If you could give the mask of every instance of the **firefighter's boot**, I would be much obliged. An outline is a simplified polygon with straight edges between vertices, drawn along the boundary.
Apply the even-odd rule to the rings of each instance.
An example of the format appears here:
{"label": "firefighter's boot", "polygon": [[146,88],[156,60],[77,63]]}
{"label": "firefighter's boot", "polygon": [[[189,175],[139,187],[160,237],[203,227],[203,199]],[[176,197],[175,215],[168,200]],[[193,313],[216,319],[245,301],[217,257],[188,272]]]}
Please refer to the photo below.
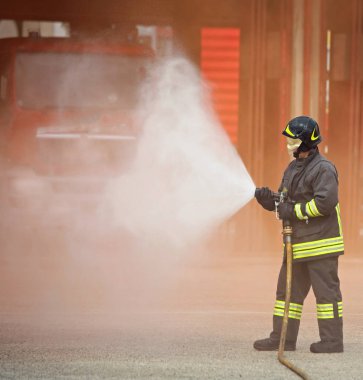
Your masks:
{"label": "firefighter's boot", "polygon": [[[271,333],[269,338],[258,340],[254,342],[254,349],[261,351],[269,351],[278,350],[281,332],[283,318],[279,316],[273,315],[273,330]],[[298,319],[289,318],[288,321],[287,334],[286,332],[285,351],[295,351],[298,332],[299,330],[300,320]]]}
{"label": "firefighter's boot", "polygon": [[[258,340],[254,342],[254,348],[259,351],[275,351],[279,349],[279,340],[275,340],[270,338],[266,338],[264,339]],[[285,343],[285,351],[295,351],[296,349],[296,343],[287,341]]]}
{"label": "firefighter's boot", "polygon": [[311,344],[310,349],[311,353],[339,353],[343,352],[344,348],[342,343],[334,341],[330,342],[331,341],[322,341]]}
{"label": "firefighter's boot", "polygon": [[343,342],[343,323],[342,318],[335,315],[334,318],[328,319],[318,319],[319,333],[321,341],[316,343],[311,344],[310,351],[314,353],[339,353],[344,351]]}

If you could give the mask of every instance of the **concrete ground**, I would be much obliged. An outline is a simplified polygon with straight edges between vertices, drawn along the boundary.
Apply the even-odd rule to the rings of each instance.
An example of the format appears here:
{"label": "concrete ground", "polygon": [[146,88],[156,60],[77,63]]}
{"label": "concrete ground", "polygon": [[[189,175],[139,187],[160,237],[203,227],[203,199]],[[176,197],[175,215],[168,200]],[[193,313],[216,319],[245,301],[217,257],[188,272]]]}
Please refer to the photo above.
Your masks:
{"label": "concrete ground", "polygon": [[[276,278],[280,260],[271,254],[264,257],[251,257],[233,256],[203,260],[195,260],[184,266],[175,284],[163,294],[163,302],[152,304],[146,308],[138,307],[113,310],[96,307],[76,311],[48,309],[41,311],[9,307],[0,314],[0,378],[9,379],[215,379],[293,379],[298,377],[278,362],[276,352],[257,352],[252,348],[253,340],[267,336],[270,331]],[[310,343],[318,340],[318,334],[313,295],[309,295],[304,309],[297,351],[286,354],[289,359],[308,374],[310,379],[363,379],[363,305],[362,301],[363,285],[363,259],[347,255],[340,259],[340,275],[344,300],[344,318],[345,352],[341,354],[313,354],[308,351]]]}

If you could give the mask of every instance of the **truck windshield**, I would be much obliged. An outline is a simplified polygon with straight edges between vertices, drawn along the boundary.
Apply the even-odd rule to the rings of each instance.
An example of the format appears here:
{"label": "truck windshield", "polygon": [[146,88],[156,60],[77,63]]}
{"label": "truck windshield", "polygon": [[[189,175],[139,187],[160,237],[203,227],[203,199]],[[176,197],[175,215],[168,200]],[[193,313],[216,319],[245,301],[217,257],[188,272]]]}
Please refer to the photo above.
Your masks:
{"label": "truck windshield", "polygon": [[135,106],[138,90],[138,86],[145,76],[147,66],[149,59],[145,57],[124,56],[113,54],[65,53],[43,52],[37,53],[23,52],[17,54],[15,68],[16,92],[16,100],[19,107],[38,109],[52,107],[58,108],[73,107],[129,108]]}

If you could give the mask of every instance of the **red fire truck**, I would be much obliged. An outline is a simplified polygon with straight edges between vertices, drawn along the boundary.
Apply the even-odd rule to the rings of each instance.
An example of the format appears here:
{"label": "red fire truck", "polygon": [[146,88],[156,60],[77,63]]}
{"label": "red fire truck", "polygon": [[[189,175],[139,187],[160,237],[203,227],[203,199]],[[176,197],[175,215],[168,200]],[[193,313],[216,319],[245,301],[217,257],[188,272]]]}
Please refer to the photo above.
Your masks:
{"label": "red fire truck", "polygon": [[107,180],[122,173],[134,154],[138,131],[133,122],[133,110],[138,101],[140,84],[144,79],[153,56],[151,48],[135,43],[121,43],[116,41],[96,40],[90,41],[68,38],[10,38],[0,40],[0,131],[1,203],[13,207],[42,208],[50,206],[44,202],[56,204],[59,194],[64,204],[75,198],[77,205],[98,192]]}

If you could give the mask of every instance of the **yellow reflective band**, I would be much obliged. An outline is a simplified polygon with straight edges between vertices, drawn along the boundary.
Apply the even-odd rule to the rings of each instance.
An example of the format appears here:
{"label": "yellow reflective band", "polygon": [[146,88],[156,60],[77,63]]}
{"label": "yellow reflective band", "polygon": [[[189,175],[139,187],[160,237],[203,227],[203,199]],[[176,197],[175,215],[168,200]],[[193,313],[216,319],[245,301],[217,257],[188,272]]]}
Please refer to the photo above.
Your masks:
{"label": "yellow reflective band", "polygon": [[[290,303],[289,312],[289,313],[288,317],[294,319],[301,319],[303,305],[294,303]],[[273,315],[281,317],[283,317],[284,313],[285,305],[285,301],[277,300],[275,302],[275,306]]]}
{"label": "yellow reflective band", "polygon": [[333,319],[334,317],[334,312],[318,312],[317,314],[317,318],[320,319]]}
{"label": "yellow reflective band", "polygon": [[315,305],[317,306],[317,311],[333,311],[333,304],[331,303],[329,304],[319,304]]}
{"label": "yellow reflective band", "polygon": [[273,307],[277,308],[284,309],[285,305],[285,303],[283,302],[275,302],[275,306]]}
{"label": "yellow reflective band", "polygon": [[314,199],[312,199],[308,204],[312,213],[313,213],[313,216],[322,216],[324,215],[319,212]]}
{"label": "yellow reflective band", "polygon": [[296,203],[294,207],[295,213],[296,215],[299,220],[304,220],[308,219],[308,217],[303,215],[301,209],[301,203],[297,203],[297,205]]}
{"label": "yellow reflective band", "polygon": [[339,237],[331,238],[301,243],[296,243],[292,245],[293,251],[293,258],[297,259],[316,256],[321,255],[340,252],[344,251],[344,246],[343,237],[341,236]]}
{"label": "yellow reflective band", "polygon": [[301,318],[301,313],[294,312],[290,310],[289,312],[289,316],[288,316],[289,318],[296,319],[300,320]]}
{"label": "yellow reflective band", "polygon": [[[301,312],[297,312],[290,310],[289,309],[289,313],[288,318],[296,319],[300,320],[301,318]],[[284,310],[282,309],[274,309],[274,311],[273,315],[276,316],[283,317],[284,315]]]}
{"label": "yellow reflective band", "polygon": [[307,214],[309,215],[307,216],[313,217],[315,216],[312,211],[309,203],[310,202],[306,203],[305,209]]}
{"label": "yellow reflective band", "polygon": [[330,238],[317,240],[308,242],[298,243],[293,244],[293,249],[296,251],[302,250],[306,250],[312,248],[319,248],[335,244],[341,244],[343,243],[343,239],[340,235],[339,237]]}
{"label": "yellow reflective band", "polygon": [[317,216],[315,212],[314,213],[314,208],[312,202],[313,201],[309,201],[309,203],[308,201],[306,205],[308,206],[305,208],[308,208],[310,212],[312,217],[316,217]]}
{"label": "yellow reflective band", "polygon": [[317,318],[320,319],[329,319],[334,318],[334,311],[333,304],[331,303],[327,304],[317,304]]}
{"label": "yellow reflective band", "polygon": [[279,309],[274,309],[274,311],[273,315],[277,316],[281,316],[281,318],[284,314],[284,311]]}
{"label": "yellow reflective band", "polygon": [[298,311],[302,312],[303,306],[304,305],[294,303],[290,303],[290,309],[296,311]]}
{"label": "yellow reflective band", "polygon": [[339,228],[339,232],[340,236],[343,236],[342,229],[340,214],[340,209],[339,202],[336,207],[335,206],[336,210],[337,216]]}
{"label": "yellow reflective band", "polygon": [[318,251],[322,251],[326,250],[329,251],[337,249],[344,249],[344,244],[342,243],[336,243],[338,244],[328,245],[320,247],[305,249],[300,249],[295,251],[294,254],[299,255],[303,253],[309,254],[310,253],[314,253]]}
{"label": "yellow reflective band", "polygon": [[289,127],[289,126],[288,124],[285,130],[286,133],[293,137],[295,137],[295,136],[291,131]]}
{"label": "yellow reflective band", "polygon": [[277,300],[275,302],[275,307],[277,307],[284,308],[285,306],[285,301]]}
{"label": "yellow reflective band", "polygon": [[[303,305],[302,304],[292,303],[291,301],[290,305],[290,309],[301,311],[302,311],[303,307]],[[278,308],[284,308],[285,306],[285,301],[280,300],[276,300],[275,303],[275,307]]]}
{"label": "yellow reflective band", "polygon": [[297,259],[310,257],[328,254],[341,252],[344,251],[344,244],[339,244],[332,246],[309,250],[306,251],[302,250],[296,253],[294,251],[293,254],[294,259]]}
{"label": "yellow reflective band", "polygon": [[337,305],[338,303],[338,316],[341,317],[342,317],[343,313],[343,306],[342,302],[338,302]]}
{"label": "yellow reflective band", "polygon": [[320,136],[315,136],[315,133],[316,129],[315,127],[311,136],[311,140],[314,141],[318,139],[319,137]]}

